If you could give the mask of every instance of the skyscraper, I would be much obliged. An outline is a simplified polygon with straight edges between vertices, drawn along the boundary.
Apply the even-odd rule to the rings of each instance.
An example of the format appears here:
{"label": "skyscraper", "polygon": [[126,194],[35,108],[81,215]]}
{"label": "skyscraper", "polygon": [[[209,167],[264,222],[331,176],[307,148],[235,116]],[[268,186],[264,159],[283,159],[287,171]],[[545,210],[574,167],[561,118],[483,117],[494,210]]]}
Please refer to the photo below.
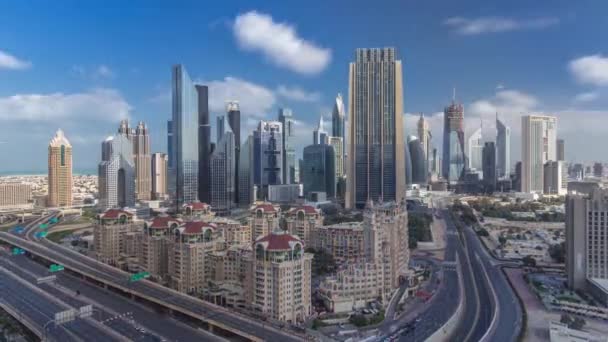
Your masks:
{"label": "skyscraper", "polygon": [[59,129],[49,143],[48,152],[48,198],[47,203],[49,207],[68,207],[72,205],[72,146],[65,136],[63,131]]}
{"label": "skyscraper", "polygon": [[308,198],[309,192],[325,192],[328,198],[334,197],[336,188],[335,167],[335,158],[334,149],[331,145],[321,144],[313,144],[304,148],[303,153],[302,181],[304,190],[304,195]]}
{"label": "skyscraper", "polygon": [[346,152],[345,122],[345,112],[343,100],[340,92],[336,97],[334,107],[332,113],[332,136],[342,138],[342,142],[343,144],[342,149],[342,153],[341,157],[343,160]]}
{"label": "skyscraper", "polygon": [[491,193],[495,191],[497,183],[496,155],[496,147],[494,142],[486,142],[483,148],[482,155],[482,162],[483,180],[485,191]]}
{"label": "skyscraper", "polygon": [[544,164],[548,161],[555,161],[557,156],[556,149],[557,118],[550,116],[532,115],[522,116],[522,168],[521,191],[528,193],[543,193],[544,183]]}
{"label": "skyscraper", "polygon": [[557,147],[557,160],[560,161],[565,161],[565,141],[562,139],[557,139],[557,143],[556,141]]}
{"label": "skyscraper", "polygon": [[331,136],[329,139],[329,145],[334,148],[335,160],[335,165],[336,183],[344,174],[344,160],[343,155],[344,157],[343,148],[343,138],[339,137]]}
{"label": "skyscraper", "polygon": [[411,160],[412,180],[412,184],[427,184],[427,166],[424,154],[424,149],[422,145],[420,140],[415,136],[409,136],[407,140]]}
{"label": "skyscraper", "polygon": [[328,144],[328,136],[329,138],[327,131],[325,131],[323,117],[321,116],[317,127],[313,132],[313,144]]}
{"label": "skyscraper", "polygon": [[348,148],[347,191],[345,204],[347,208],[363,208],[368,200],[395,201],[399,202],[405,198],[405,188],[404,141],[402,120],[403,112],[402,63],[395,57],[395,48],[373,48],[369,49],[356,49],[355,60],[349,67],[349,120],[350,130]]}
{"label": "skyscraper", "polygon": [[152,156],[151,170],[152,174],[152,198],[156,200],[164,199],[167,193],[168,159],[166,154],[162,153],[153,153]]}
{"label": "skyscraper", "polygon": [[102,144],[102,159],[98,167],[98,179],[99,205],[102,209],[121,207],[132,207],[135,203],[135,167],[133,157],[133,146],[127,134],[118,133],[117,135],[108,137]]}
{"label": "skyscraper", "polygon": [[142,200],[150,200],[152,192],[152,182],[150,140],[148,129],[144,122],[140,121],[135,129],[135,133],[132,138],[134,153],[134,157],[136,177],[136,181],[135,190],[137,199]]}
{"label": "skyscraper", "polygon": [[[172,69],[172,115],[173,141],[172,148],[174,154],[172,158],[171,181],[175,183],[175,204],[179,208],[182,204],[196,201],[199,197],[199,185],[198,180],[200,172],[205,176],[209,170],[199,170],[199,149],[200,145],[199,136],[199,123],[205,124],[199,120],[201,102],[206,103],[206,97],[203,102],[201,96],[182,65],[175,65]],[[201,179],[208,179],[207,175]],[[207,125],[208,123],[208,111],[207,113]]]}
{"label": "skyscraper", "polygon": [[483,147],[482,128],[480,127],[472,133],[467,142],[468,149],[468,153],[469,169],[474,170],[481,171],[482,167],[482,151]]}
{"label": "skyscraper", "polygon": [[295,184],[296,155],[294,142],[295,132],[295,122],[292,111],[287,108],[279,108],[278,119],[281,123],[283,127],[283,159],[282,163],[283,173],[282,177],[284,184]]}
{"label": "skyscraper", "polygon": [[496,119],[496,128],[497,132],[496,141],[496,167],[497,175],[499,179],[508,179],[510,175],[510,132],[510,127],[506,126],[502,121],[498,119],[498,113]]}
{"label": "skyscraper", "polygon": [[235,152],[234,145],[234,136],[231,131],[227,131],[222,134],[222,138],[218,141],[215,149],[210,158],[210,169],[211,207],[219,214],[229,214],[234,205],[235,194],[234,181],[234,156]]}
{"label": "skyscraper", "polygon": [[423,149],[425,161],[427,165],[427,172],[430,167],[431,153],[432,152],[431,148],[431,144],[432,136],[430,130],[429,124],[425,117],[423,113],[420,113],[420,117],[417,124],[418,138],[420,142]]}
{"label": "skyscraper", "polygon": [[234,173],[235,203],[239,204],[239,191],[240,187],[239,186],[240,178],[239,174],[240,170],[240,151],[241,147],[240,126],[240,110],[238,102],[234,101],[231,101],[226,104],[226,108],[228,121],[229,126],[234,135],[234,146],[235,150],[234,159]]}
{"label": "skyscraper", "polygon": [[543,177],[544,177],[543,194],[550,194],[565,195],[567,192],[567,172],[563,161],[547,161],[544,166]]}
{"label": "skyscraper", "polygon": [[218,144],[222,139],[223,135],[225,131],[225,117],[221,115],[218,115],[216,119],[217,121],[216,130],[216,140]]}
{"label": "skyscraper", "polygon": [[238,195],[239,199],[238,202],[241,207],[248,207],[255,201],[254,192],[254,140],[252,135],[249,135],[242,145],[240,150],[238,176]]}
{"label": "skyscraper", "polygon": [[602,163],[596,162],[593,166],[593,173],[594,177],[598,177],[599,178],[603,177],[604,171],[604,167]]}
{"label": "skyscraper", "polygon": [[258,188],[258,197],[262,198],[266,195],[268,185],[272,185],[283,184],[282,177],[282,156],[283,152],[282,141],[282,136],[283,132],[281,123],[277,121],[260,121],[257,130],[254,131],[254,182]]}
{"label": "skyscraper", "polygon": [[[211,130],[209,118],[208,95],[208,87],[201,85],[194,86],[196,90],[198,117],[198,137],[190,140],[196,141],[198,148],[191,152],[196,152],[198,159],[198,166],[196,170],[197,174],[197,186],[195,199],[199,199],[201,202],[210,203],[210,183],[209,178],[210,167],[209,160],[211,152]],[[194,134],[194,130],[190,133]],[[190,181],[190,185],[194,184]],[[192,199],[191,195],[188,199]]]}
{"label": "skyscraper", "polygon": [[447,181],[451,183],[461,180],[464,174],[466,156],[464,152],[464,130],[463,126],[464,116],[464,106],[455,102],[455,95],[451,104],[444,109],[444,123],[443,144],[442,175]]}

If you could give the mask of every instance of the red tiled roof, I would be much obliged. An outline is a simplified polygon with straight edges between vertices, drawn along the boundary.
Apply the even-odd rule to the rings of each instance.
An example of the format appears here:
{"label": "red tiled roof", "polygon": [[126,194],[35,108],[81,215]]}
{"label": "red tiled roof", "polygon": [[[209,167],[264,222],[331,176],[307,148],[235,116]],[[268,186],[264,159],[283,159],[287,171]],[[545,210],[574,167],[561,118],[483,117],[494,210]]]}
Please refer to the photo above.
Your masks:
{"label": "red tiled roof", "polygon": [[108,209],[108,210],[101,214],[100,213],[100,217],[103,219],[116,219],[120,217],[120,215],[125,215],[129,217],[133,216],[133,214],[119,209]]}
{"label": "red tiled roof", "polygon": [[205,222],[198,221],[194,222],[187,222],[181,226],[184,227],[182,234],[201,234],[206,227],[215,230],[217,227],[213,224],[212,224]]}
{"label": "red tiled roof", "polygon": [[168,216],[156,216],[158,217],[154,217],[154,218],[150,224],[148,224],[148,228],[159,229],[169,228],[171,224],[171,222],[177,222],[178,224],[181,223],[181,220]]}
{"label": "red tiled roof", "polygon": [[275,207],[271,204],[264,203],[266,204],[260,204],[255,207],[255,210],[261,209],[265,212],[276,212],[276,211]]}
{"label": "red tiled roof", "polygon": [[184,207],[191,207],[193,211],[194,210],[204,210],[209,208],[209,205],[205,203],[201,202],[193,202],[191,203],[185,204]]}
{"label": "red tiled roof", "polygon": [[305,214],[315,214],[317,213],[317,209],[312,206],[307,205],[303,205],[298,207],[292,208],[288,211],[293,214],[294,214],[301,210],[303,210]]}
{"label": "red tiled roof", "polygon": [[291,250],[290,242],[301,242],[301,240],[296,236],[287,233],[279,232],[275,232],[259,238],[256,240],[255,244],[262,243],[266,245],[266,250]]}

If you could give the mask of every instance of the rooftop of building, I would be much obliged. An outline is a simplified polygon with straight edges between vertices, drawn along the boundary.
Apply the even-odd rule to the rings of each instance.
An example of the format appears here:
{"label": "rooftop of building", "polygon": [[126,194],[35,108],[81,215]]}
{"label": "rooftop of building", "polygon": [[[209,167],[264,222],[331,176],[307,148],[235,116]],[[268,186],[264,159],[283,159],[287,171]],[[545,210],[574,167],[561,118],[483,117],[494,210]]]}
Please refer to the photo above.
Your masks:
{"label": "rooftop of building", "polygon": [[132,217],[134,215],[133,214],[124,210],[120,209],[108,209],[103,213],[99,214],[99,218],[104,219],[118,219],[120,216],[125,215],[128,217]]}
{"label": "rooftop of building", "polygon": [[169,216],[156,216],[158,217],[154,217],[151,221],[147,223],[147,227],[153,229],[164,229],[169,228],[174,224],[178,225],[182,223],[180,219]]}
{"label": "rooftop of building", "polygon": [[209,229],[216,230],[217,226],[211,223],[199,221],[196,221],[192,222],[187,222],[182,224],[178,229],[180,230],[181,234],[191,234],[193,235],[198,234],[202,234],[205,230]]}
{"label": "rooftop of building", "polygon": [[183,208],[190,208],[193,210],[205,210],[210,209],[210,205],[206,203],[202,202],[193,202],[191,203],[187,203],[183,205]]}
{"label": "rooftop of building", "polygon": [[317,214],[321,211],[312,206],[308,205],[301,205],[303,206],[294,207],[290,209],[289,208],[288,214],[294,214],[300,211],[304,211],[305,214]]}
{"label": "rooftop of building", "polygon": [[298,243],[302,244],[302,242],[297,236],[281,231],[276,231],[267,235],[260,237],[255,241],[255,245],[262,244],[266,250],[279,251],[284,251],[293,249],[294,245]]}
{"label": "rooftop of building", "polygon": [[264,211],[265,212],[271,212],[273,213],[278,211],[278,207],[270,203],[261,203],[254,205],[251,209],[252,211],[256,211],[260,209]]}

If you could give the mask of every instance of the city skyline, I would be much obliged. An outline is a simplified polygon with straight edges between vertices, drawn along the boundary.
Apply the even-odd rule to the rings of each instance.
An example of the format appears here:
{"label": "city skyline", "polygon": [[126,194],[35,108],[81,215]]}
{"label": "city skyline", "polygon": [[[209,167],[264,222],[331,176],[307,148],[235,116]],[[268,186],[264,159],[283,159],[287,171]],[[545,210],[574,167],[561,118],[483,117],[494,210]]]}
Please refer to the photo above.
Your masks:
{"label": "city skyline", "polygon": [[[97,145],[127,115],[132,122],[145,121],[149,126],[153,152],[166,152],[164,126],[170,107],[170,81],[166,72],[175,62],[189,66],[193,80],[210,85],[211,93],[220,95],[210,102],[211,122],[224,111],[225,101],[238,100],[242,108],[242,141],[258,119],[272,119],[280,106],[292,108],[301,128],[296,134],[298,155],[308,138],[304,132],[313,127],[320,113],[329,119],[335,93],[347,94],[347,62],[352,59],[352,51],[359,46],[395,46],[404,59],[406,97],[405,116],[406,134],[414,134],[417,113],[425,112],[434,133],[441,129],[436,123],[454,85],[459,91],[459,100],[464,104],[466,119],[482,116],[489,130],[496,109],[513,130],[513,164],[518,160],[520,135],[517,120],[520,113],[542,112],[557,116],[561,122],[582,122],[589,131],[588,138],[600,143],[604,100],[601,95],[605,84],[602,69],[591,68],[605,60],[606,50],[577,38],[602,30],[606,24],[595,19],[602,11],[564,2],[552,8],[522,2],[498,5],[491,10],[477,11],[473,2],[440,7],[436,13],[433,5],[389,4],[376,10],[360,2],[347,10],[338,3],[330,5],[350,14],[372,11],[371,24],[384,16],[399,12],[416,30],[416,40],[394,24],[382,23],[382,35],[375,31],[366,35],[345,15],[338,26],[327,16],[321,16],[315,24],[305,19],[308,9],[301,13],[271,5],[264,8],[246,8],[233,4],[207,11],[197,11],[197,7],[182,9],[148,7],[137,22],[127,23],[110,10],[83,11],[76,8],[62,8],[63,13],[78,18],[80,34],[63,35],[71,27],[60,24],[42,2],[36,15],[19,4],[4,4],[1,20],[7,26],[0,34],[0,51],[7,57],[0,70],[3,82],[0,86],[0,117],[3,122],[0,157],[18,148],[22,155],[43,156],[45,152],[40,146],[58,127],[49,127],[48,121],[58,117],[69,119],[64,129],[74,146],[74,169],[94,169],[99,155]],[[307,72],[298,66],[277,64],[258,41],[244,41],[240,31],[252,22],[270,22],[276,30],[291,28],[291,38],[306,42],[311,51],[320,54]],[[201,23],[196,33],[206,38],[197,46],[176,40],[170,54],[160,50],[151,37],[179,36],[185,30],[180,26],[152,27],[162,15],[170,21],[186,16]],[[597,151],[585,151],[572,125],[566,124],[560,134],[569,143],[569,149],[582,151],[571,157],[576,161],[592,161]],[[141,34],[136,44],[127,44],[128,36],[114,35],[110,41],[106,32],[97,31],[99,20],[112,22],[116,30],[133,31],[133,27],[148,27],[149,34]],[[43,33],[36,27],[17,30],[16,18],[33,20],[48,28],[44,33],[47,44],[62,48],[50,49],[34,44]],[[7,165],[5,170],[45,170],[39,158],[27,159],[17,155],[14,165]],[[33,121],[32,134],[25,141],[14,128]],[[472,52],[454,55],[449,59],[437,57],[454,48]],[[499,18],[511,23],[504,29],[486,18]],[[517,43],[518,52],[496,48],[496,42],[506,46]],[[549,20],[539,27],[525,23],[544,18]],[[544,55],[536,53],[538,39],[542,39]],[[39,98],[44,107],[30,106],[34,98]],[[111,55],[118,49],[125,50],[120,59]],[[335,40],[347,33],[358,39]],[[76,42],[82,46],[82,52],[71,49]],[[324,23],[333,29],[319,31]],[[571,38],[564,47],[564,36]],[[51,84],[39,80],[54,79]],[[282,57],[282,49],[275,54]]]}

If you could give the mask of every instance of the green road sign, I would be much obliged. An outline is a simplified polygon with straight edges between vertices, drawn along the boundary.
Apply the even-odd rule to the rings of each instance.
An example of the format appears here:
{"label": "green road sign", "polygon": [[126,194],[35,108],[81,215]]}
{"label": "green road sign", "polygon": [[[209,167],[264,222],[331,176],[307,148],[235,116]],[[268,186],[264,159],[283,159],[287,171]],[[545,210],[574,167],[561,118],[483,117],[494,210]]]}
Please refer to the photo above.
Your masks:
{"label": "green road sign", "polygon": [[142,279],[148,278],[150,275],[150,273],[148,272],[140,272],[135,274],[134,274],[130,276],[130,281],[133,282],[138,281]]}
{"label": "green road sign", "polygon": [[15,255],[21,255],[25,254],[25,251],[24,250],[20,248],[14,247],[12,250],[12,254]]}
{"label": "green road sign", "polygon": [[58,218],[54,217],[50,219],[49,222],[49,223],[54,224],[58,222]]}
{"label": "green road sign", "polygon": [[62,265],[55,264],[51,264],[49,268],[49,271],[52,272],[56,272],[64,270],[64,266]]}
{"label": "green road sign", "polygon": [[41,232],[37,232],[35,235],[36,238],[45,238],[47,236],[47,232],[43,232],[45,231]]}
{"label": "green road sign", "polygon": [[48,228],[48,224],[44,223],[42,224],[40,224],[39,227],[41,229],[46,229]]}

